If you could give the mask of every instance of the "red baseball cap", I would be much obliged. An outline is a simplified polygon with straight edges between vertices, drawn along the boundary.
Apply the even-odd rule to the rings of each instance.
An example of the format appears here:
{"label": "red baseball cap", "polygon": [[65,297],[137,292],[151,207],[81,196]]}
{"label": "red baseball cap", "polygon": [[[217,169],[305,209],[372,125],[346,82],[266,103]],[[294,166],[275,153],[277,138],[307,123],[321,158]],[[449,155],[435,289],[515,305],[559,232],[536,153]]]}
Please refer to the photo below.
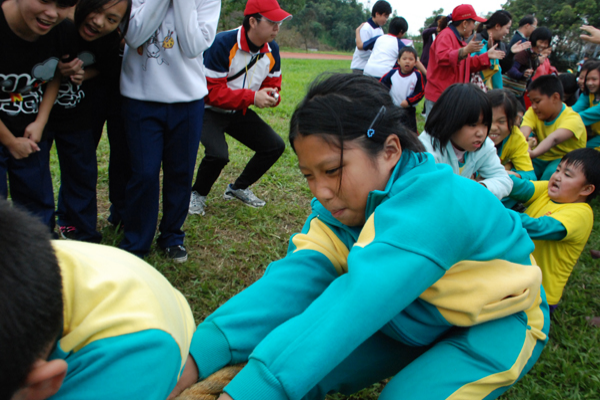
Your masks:
{"label": "red baseball cap", "polygon": [[281,9],[277,0],[248,0],[244,13],[245,16],[255,14],[260,14],[271,21],[278,22],[291,18],[292,18],[292,15]]}
{"label": "red baseball cap", "polygon": [[457,6],[452,13],[452,21],[459,21],[463,20],[472,19],[479,22],[487,22],[487,19],[478,17],[473,7],[467,4]]}

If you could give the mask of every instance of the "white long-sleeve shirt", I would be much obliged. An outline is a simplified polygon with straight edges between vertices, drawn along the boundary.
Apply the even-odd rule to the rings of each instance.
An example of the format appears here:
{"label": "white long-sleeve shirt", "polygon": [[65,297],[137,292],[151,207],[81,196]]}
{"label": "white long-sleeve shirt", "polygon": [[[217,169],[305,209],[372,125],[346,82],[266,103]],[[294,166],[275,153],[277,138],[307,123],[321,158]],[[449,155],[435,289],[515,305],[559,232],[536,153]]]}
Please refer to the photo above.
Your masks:
{"label": "white long-sleeve shirt", "polygon": [[485,180],[481,181],[499,200],[509,195],[513,187],[513,183],[498,157],[494,144],[488,137],[480,150],[465,153],[465,165],[461,168],[450,141],[449,140],[443,152],[439,147],[435,150],[433,148],[431,137],[427,132],[423,132],[419,137],[427,152],[433,155],[436,163],[443,163],[451,166],[455,174],[468,178],[477,172]]}
{"label": "white long-sleeve shirt", "polygon": [[121,78],[121,92],[123,96],[139,100],[166,103],[188,102],[201,99],[208,93],[203,63],[202,53],[211,46],[216,34],[221,5],[220,0],[134,0],[127,35]]}

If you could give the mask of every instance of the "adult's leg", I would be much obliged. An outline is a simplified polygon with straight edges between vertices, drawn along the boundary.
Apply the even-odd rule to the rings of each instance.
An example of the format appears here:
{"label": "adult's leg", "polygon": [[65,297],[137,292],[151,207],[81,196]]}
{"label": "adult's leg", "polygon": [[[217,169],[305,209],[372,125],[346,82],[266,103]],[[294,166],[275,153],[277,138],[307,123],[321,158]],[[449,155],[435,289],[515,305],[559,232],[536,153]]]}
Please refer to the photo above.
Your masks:
{"label": "adult's leg", "polygon": [[254,151],[255,153],[246,166],[241,174],[234,183],[236,189],[245,189],[260,179],[260,177],[266,173],[280,157],[285,149],[285,143],[277,133],[252,110],[249,109],[244,116],[241,112],[235,113],[235,116],[226,131],[229,135]]}
{"label": "adult's leg", "polygon": [[435,102],[425,99],[424,107],[426,111],[425,119],[426,121],[428,117]]}
{"label": "adult's leg", "polygon": [[156,225],[158,217],[159,195],[159,177],[163,152],[163,136],[167,115],[165,104],[141,101],[127,98],[124,102],[124,111],[126,119],[127,142],[131,151],[132,176],[127,185],[126,192],[126,212],[124,216],[125,234],[120,246],[121,248],[142,257],[148,253],[156,231]]}
{"label": "adult's leg", "polygon": [[228,148],[224,134],[225,130],[234,114],[225,114],[206,109],[204,115],[204,119],[202,129],[201,142],[205,148],[205,154],[199,166],[195,182],[192,189],[203,196],[207,196],[211,189],[214,183],[218,178],[225,165],[229,162],[228,153]]}
{"label": "adult's leg", "polygon": [[52,139],[45,137],[38,144],[40,151],[31,154],[27,157],[19,160],[15,159],[11,156],[8,161],[8,173],[11,197],[14,203],[21,206],[39,218],[52,232],[55,226],[54,199],[52,183],[49,164],[50,159],[49,155]]}
{"label": "adult's leg", "polygon": [[157,242],[160,247],[165,248],[183,244],[184,234],[181,228],[187,216],[196,157],[198,152],[203,122],[204,106],[204,100],[199,100],[195,102],[171,104],[167,106],[169,111],[167,115],[168,129],[164,137],[163,164],[163,216],[159,227],[160,235]]}
{"label": "adult's leg", "polygon": [[97,224],[97,210],[96,187],[98,173],[96,155],[96,141],[92,129],[77,131],[63,131],[55,133],[55,139],[61,172],[61,185],[59,195],[59,208],[61,212],[58,219],[59,226],[71,225],[77,228],[79,240],[98,243],[102,240],[102,235],[96,230]]}

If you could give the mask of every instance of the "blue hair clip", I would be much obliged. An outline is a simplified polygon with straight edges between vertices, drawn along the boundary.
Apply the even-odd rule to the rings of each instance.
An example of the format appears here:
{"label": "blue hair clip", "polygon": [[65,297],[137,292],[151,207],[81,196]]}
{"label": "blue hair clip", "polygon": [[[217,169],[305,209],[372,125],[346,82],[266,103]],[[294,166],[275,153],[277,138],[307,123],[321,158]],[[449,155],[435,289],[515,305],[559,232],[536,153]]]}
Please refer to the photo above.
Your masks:
{"label": "blue hair clip", "polygon": [[375,131],[373,128],[374,126],[377,122],[379,118],[379,117],[384,115],[386,111],[386,107],[382,105],[380,109],[373,120],[367,131],[367,137],[372,138],[370,137],[374,137]]}

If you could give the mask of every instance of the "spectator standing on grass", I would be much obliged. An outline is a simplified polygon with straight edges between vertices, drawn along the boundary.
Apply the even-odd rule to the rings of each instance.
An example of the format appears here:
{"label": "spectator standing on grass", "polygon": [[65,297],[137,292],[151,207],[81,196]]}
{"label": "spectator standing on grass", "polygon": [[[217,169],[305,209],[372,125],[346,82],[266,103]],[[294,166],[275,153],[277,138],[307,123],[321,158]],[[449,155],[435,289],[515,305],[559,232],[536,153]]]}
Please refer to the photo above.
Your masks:
{"label": "spectator standing on grass", "polygon": [[363,43],[359,33],[360,26],[356,33],[356,41],[358,49],[372,50],[372,54],[367,63],[364,70],[364,74],[379,79],[393,68],[397,61],[399,52],[405,45],[401,39],[408,30],[408,22],[402,17],[396,17],[390,22],[389,33],[385,35],[375,37]]}
{"label": "spectator standing on grass", "polygon": [[[363,43],[374,37],[379,36],[384,34],[382,27],[386,24],[389,17],[392,12],[391,6],[387,1],[379,0],[374,5],[372,9],[372,16],[365,23],[361,25],[360,32],[360,36]],[[352,71],[356,73],[363,73],[364,68],[371,54],[371,50],[361,50],[356,47],[353,56],[351,67]]]}
{"label": "spectator standing on grass", "polygon": [[224,195],[224,199],[239,199],[246,205],[257,208],[265,206],[265,201],[257,197],[249,187],[268,171],[284,152],[285,144],[278,134],[249,107],[253,105],[259,108],[276,107],[279,103],[282,77],[279,48],[275,40],[281,24],[292,16],[280,8],[276,0],[249,0],[244,11],[245,18],[241,27],[218,34],[212,47],[204,54],[209,93],[206,100],[206,109],[201,141],[205,149],[205,155],[200,164],[189,204],[189,213],[204,215],[207,196],[222,170],[229,161],[228,148],[225,137],[226,133],[254,151],[254,155],[234,183],[228,185]]}
{"label": "spectator standing on grass", "polygon": [[427,28],[422,32],[423,46],[422,53],[420,58],[421,62],[426,69],[429,61],[429,50],[432,44],[436,37],[439,33],[438,22],[443,16],[439,15],[435,17],[435,18],[433,23]]}
{"label": "spectator standing on grass", "polygon": [[441,18],[439,22],[440,32],[430,49],[427,84],[425,90],[425,105],[427,115],[444,90],[454,83],[470,83],[471,72],[478,72],[491,66],[490,60],[504,58],[504,52],[496,50],[497,44],[491,47],[486,53],[476,56],[470,56],[471,53],[479,52],[483,47],[482,43],[473,39],[467,44],[465,39],[472,35],[476,22],[486,22],[487,20],[476,15],[475,11],[471,5],[460,5],[454,9],[451,15]]}
{"label": "spectator standing on grass", "polygon": [[181,262],[187,261],[187,251],[183,245],[184,233],[181,229],[186,217],[196,157],[200,139],[204,109],[204,96],[208,93],[202,60],[202,53],[209,48],[215,37],[221,3],[217,0],[134,0],[126,41],[121,78],[121,92],[124,96],[123,105],[128,142],[131,156],[132,176],[126,188],[126,211],[124,223],[124,237],[120,247],[141,257],[148,253],[155,235],[158,216],[161,164],[163,169],[163,216],[159,228],[158,244],[172,261]]}
{"label": "spectator standing on grass", "polygon": [[519,27],[515,32],[508,46],[509,50],[514,44],[523,42],[528,41],[530,37],[533,32],[537,27],[538,22],[536,17],[532,15],[525,15],[519,22]]}

